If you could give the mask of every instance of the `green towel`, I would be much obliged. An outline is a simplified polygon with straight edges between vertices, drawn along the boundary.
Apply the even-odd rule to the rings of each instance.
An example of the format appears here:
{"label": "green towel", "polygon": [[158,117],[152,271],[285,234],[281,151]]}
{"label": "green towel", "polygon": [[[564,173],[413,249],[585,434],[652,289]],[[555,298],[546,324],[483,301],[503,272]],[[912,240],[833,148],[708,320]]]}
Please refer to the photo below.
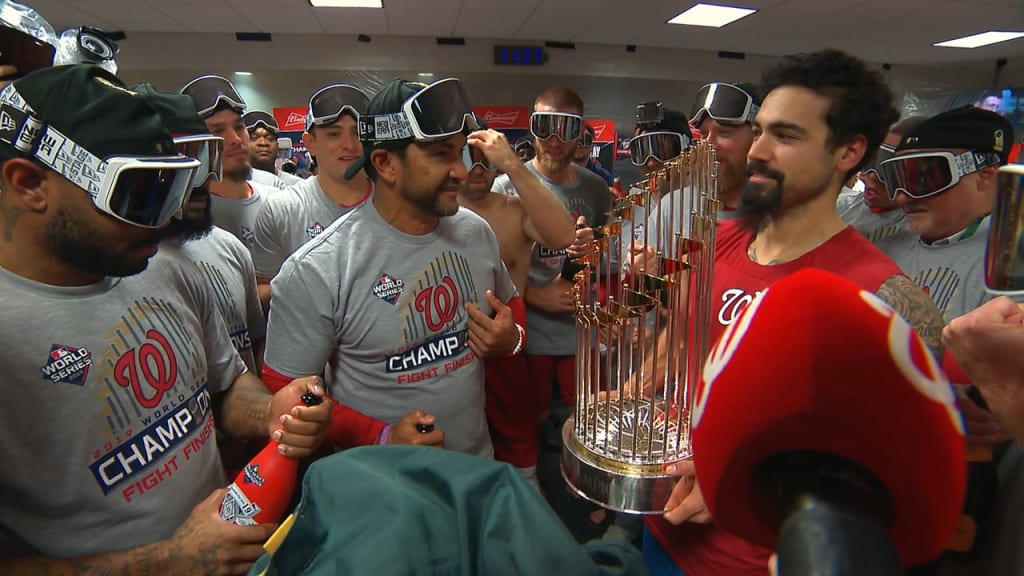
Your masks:
{"label": "green towel", "polygon": [[639,576],[648,574],[639,550],[620,540],[596,541],[580,546],[533,487],[526,483],[510,465],[446,450],[408,446],[374,446],[348,450],[313,463],[304,478],[302,499],[297,508],[295,524],[274,555],[266,555],[250,570],[250,576],[266,572],[267,576],[309,576],[472,575]]}

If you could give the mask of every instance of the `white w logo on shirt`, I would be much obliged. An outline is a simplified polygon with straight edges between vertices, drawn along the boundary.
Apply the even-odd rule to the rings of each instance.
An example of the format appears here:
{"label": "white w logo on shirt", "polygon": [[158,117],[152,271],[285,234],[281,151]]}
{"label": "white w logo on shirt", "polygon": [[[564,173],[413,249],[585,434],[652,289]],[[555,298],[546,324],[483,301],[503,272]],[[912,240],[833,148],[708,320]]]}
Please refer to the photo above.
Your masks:
{"label": "white w logo on shirt", "polygon": [[[748,330],[759,306],[764,299],[767,289],[757,293],[756,298],[748,295],[740,310],[736,315],[741,315],[741,322],[733,323],[735,316],[728,322],[728,327],[709,354],[703,371],[703,385],[697,396],[693,409],[693,427],[698,425],[715,379],[721,374],[731,360]],[[736,291],[743,295],[743,290],[731,290],[725,294]]]}
{"label": "white w logo on shirt", "polygon": [[735,322],[747,307],[755,298],[760,296],[765,291],[759,291],[752,295],[739,288],[733,288],[725,291],[722,297],[723,304],[719,311],[717,319],[720,324],[724,326],[730,326]]}

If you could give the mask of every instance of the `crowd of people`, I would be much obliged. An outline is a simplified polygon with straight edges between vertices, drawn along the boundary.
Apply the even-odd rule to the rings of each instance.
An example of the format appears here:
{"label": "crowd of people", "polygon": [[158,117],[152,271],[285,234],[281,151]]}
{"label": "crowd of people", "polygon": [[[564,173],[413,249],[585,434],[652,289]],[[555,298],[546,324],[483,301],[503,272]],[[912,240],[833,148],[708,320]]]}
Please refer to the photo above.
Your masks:
{"label": "crowd of people", "polygon": [[[252,110],[227,78],[206,73],[171,91],[125,83],[101,66],[79,64],[42,68],[9,82],[0,94],[0,298],[6,374],[0,393],[10,430],[0,442],[0,571],[4,574],[246,574],[275,526],[235,526],[216,513],[228,480],[267,439],[276,440],[284,457],[308,460],[359,446],[413,444],[504,461],[551,502],[578,499],[543,482],[545,431],[563,422],[577,392],[576,323],[566,262],[590,253],[621,195],[607,171],[590,160],[585,101],[569,86],[547,87],[534,100],[529,139],[513,144],[474,115],[463,83],[452,77],[427,84],[397,79],[372,96],[356,86],[330,83],[309,96],[303,143],[316,160],[316,174],[303,179],[280,169],[274,116]],[[885,77],[848,53],[824,50],[785,58],[765,71],[760,85],[712,81],[699,91],[689,115],[654,102],[640,103],[630,150],[632,163],[648,175],[688,150],[697,132],[717,153],[718,230],[712,285],[712,339],[728,329],[750,301],[774,282],[807,267],[831,271],[874,293],[908,321],[952,377],[970,446],[991,451],[1001,473],[983,554],[971,565],[941,557],[914,573],[1008,574],[1024,569],[1014,545],[1022,514],[1007,504],[1019,497],[1021,372],[1001,366],[1022,347],[999,329],[1021,329],[1018,305],[985,290],[983,265],[999,166],[1007,164],[1015,130],[999,113],[967,106],[929,117],[901,118]],[[680,479],[664,514],[639,521],[589,505],[557,508],[568,526],[582,519],[639,546],[651,574],[767,574],[771,553],[718,528],[704,506],[691,461],[665,469]],[[644,228],[685,238],[671,190],[664,189],[632,216],[613,265],[625,274],[645,256]],[[685,345],[659,333],[661,351]],[[306,393],[325,399],[312,407],[299,400]]]}

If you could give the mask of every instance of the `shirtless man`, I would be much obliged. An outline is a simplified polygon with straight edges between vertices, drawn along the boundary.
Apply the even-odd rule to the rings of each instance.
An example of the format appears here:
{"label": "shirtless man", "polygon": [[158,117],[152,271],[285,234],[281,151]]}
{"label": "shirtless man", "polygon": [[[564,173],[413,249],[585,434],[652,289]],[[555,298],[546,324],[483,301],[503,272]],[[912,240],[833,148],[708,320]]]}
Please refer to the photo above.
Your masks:
{"label": "shirtless man", "polygon": [[[572,218],[561,202],[522,164],[502,133],[492,130],[481,130],[470,134],[463,153],[469,174],[459,192],[459,204],[477,213],[490,224],[498,240],[501,257],[514,283],[521,293],[526,290],[532,246],[535,242],[551,250],[564,249],[574,241],[575,233]],[[485,363],[486,379],[486,411],[496,458],[515,465],[520,473],[535,485],[538,442],[538,405],[524,387],[529,381],[524,355],[517,355],[509,358],[490,359]],[[507,174],[518,194],[514,196],[490,192],[498,170]]]}

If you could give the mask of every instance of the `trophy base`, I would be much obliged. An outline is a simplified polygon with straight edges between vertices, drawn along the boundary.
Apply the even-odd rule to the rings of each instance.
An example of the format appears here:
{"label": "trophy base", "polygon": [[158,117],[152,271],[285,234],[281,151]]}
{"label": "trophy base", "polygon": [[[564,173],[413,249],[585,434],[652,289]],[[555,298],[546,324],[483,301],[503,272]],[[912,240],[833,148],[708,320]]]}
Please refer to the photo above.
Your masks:
{"label": "trophy base", "polygon": [[605,508],[624,513],[650,515],[662,513],[677,479],[665,474],[661,464],[628,464],[612,460],[589,449],[577,440],[574,430],[574,420],[571,416],[565,422],[562,433],[561,473],[566,482],[579,495]]}

